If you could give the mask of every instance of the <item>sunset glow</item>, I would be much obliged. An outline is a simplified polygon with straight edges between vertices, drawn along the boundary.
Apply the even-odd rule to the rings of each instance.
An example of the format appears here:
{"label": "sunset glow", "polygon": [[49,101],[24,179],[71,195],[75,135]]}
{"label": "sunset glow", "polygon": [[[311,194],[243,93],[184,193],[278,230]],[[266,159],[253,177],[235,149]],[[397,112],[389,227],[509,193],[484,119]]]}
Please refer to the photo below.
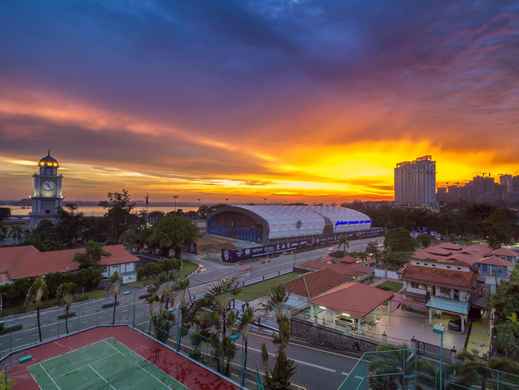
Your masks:
{"label": "sunset glow", "polygon": [[[29,196],[37,161],[50,147],[61,165],[66,199],[102,199],[107,192],[127,188],[136,199],[148,192],[153,200],[170,200],[175,193],[185,200],[221,201],[227,197],[235,201],[338,201],[393,198],[393,169],[396,163],[429,154],[436,160],[439,184],[465,181],[482,172],[519,174],[519,8],[497,2],[454,4],[444,7],[412,1],[385,7],[370,2],[271,1],[209,2],[202,8],[186,2],[71,3],[49,2],[43,7],[28,7],[15,1],[0,4],[0,25],[5,33],[0,35],[0,178],[0,199],[16,199]],[[56,26],[55,19],[69,20]]]}

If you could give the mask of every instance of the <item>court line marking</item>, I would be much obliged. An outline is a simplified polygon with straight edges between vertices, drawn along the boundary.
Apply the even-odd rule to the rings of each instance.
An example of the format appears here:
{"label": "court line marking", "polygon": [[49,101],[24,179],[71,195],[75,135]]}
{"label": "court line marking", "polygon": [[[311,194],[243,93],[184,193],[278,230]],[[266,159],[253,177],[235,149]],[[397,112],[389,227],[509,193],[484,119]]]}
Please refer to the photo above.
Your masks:
{"label": "court line marking", "polygon": [[88,367],[100,378],[114,390],[118,390],[112,384],[108,382],[108,380],[101,375],[91,364],[88,364]]}
{"label": "court line marking", "polygon": [[126,355],[125,355],[117,348],[109,342],[107,340],[109,339],[104,339],[103,341],[119,354],[123,356],[124,357],[126,357]]}
{"label": "court line marking", "polygon": [[[60,378],[68,375],[73,372],[80,370],[86,367],[92,363],[86,363],[70,370],[63,374],[58,376],[56,376],[56,378]],[[114,353],[108,356],[104,357],[100,359],[96,359],[96,361],[100,361],[99,362],[113,357],[119,355]]]}
{"label": "court line marking", "polygon": [[45,373],[50,379],[56,387],[59,390],[61,390],[61,388],[56,382],[53,377],[52,377],[41,363],[38,363],[39,365]]}
{"label": "court line marking", "polygon": [[[168,389],[172,388],[171,387],[171,386],[162,381],[162,380],[147,370],[137,362],[136,366],[146,372],[147,374],[155,379],[163,385]],[[148,364],[152,364],[152,363],[140,355],[136,352],[130,349],[128,349],[135,357],[136,359]],[[175,386],[178,382],[184,389],[187,389],[184,384],[175,378],[166,373],[166,375],[174,380],[174,384]]]}

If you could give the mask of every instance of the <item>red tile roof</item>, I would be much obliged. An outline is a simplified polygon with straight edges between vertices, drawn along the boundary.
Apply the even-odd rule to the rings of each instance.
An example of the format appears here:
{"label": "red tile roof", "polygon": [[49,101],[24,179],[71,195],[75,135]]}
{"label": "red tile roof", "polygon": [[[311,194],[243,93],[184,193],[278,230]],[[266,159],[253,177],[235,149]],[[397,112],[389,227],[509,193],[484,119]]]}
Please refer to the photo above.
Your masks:
{"label": "red tile roof", "polygon": [[329,290],[334,287],[343,283],[346,281],[344,276],[330,269],[325,268],[319,271],[308,273],[286,284],[287,290],[291,293],[302,296],[312,298]]}
{"label": "red tile roof", "polygon": [[338,313],[346,313],[350,315],[354,318],[360,319],[364,317],[388,300],[392,299],[393,293],[371,286],[364,284],[352,282],[348,282],[334,288],[312,299],[312,303],[316,305],[323,306]]}
{"label": "red tile roof", "polygon": [[[9,279],[11,280],[29,277],[34,277],[50,273],[74,271],[78,269],[78,265],[73,259],[75,254],[84,252],[84,249],[77,249],[41,252],[32,246],[22,246],[18,247],[6,247],[0,248],[0,274],[7,274]],[[138,258],[126,250],[123,245],[108,245],[103,247],[106,252],[110,253],[110,256],[103,256],[100,262],[102,266],[137,262]]]}
{"label": "red tile roof", "polygon": [[372,271],[369,267],[357,262],[358,260],[348,256],[341,258],[338,259],[330,257],[326,257],[322,259],[308,261],[298,266],[300,268],[308,270],[315,270],[330,269],[345,277],[354,278],[371,275]]}
{"label": "red tile roof", "polygon": [[489,257],[484,257],[477,262],[480,264],[486,264],[498,266],[503,267],[512,267],[512,263],[506,260],[505,260],[498,256],[487,256]]}
{"label": "red tile roof", "polygon": [[476,278],[476,273],[469,271],[459,271],[419,266],[409,264],[404,267],[402,274],[402,279],[405,280],[421,283],[442,286],[446,286],[452,288],[470,290],[474,285]]}
{"label": "red tile roof", "polygon": [[502,247],[498,249],[497,249],[492,252],[493,255],[500,256],[515,257],[519,257],[519,253],[509,248],[506,248]]}

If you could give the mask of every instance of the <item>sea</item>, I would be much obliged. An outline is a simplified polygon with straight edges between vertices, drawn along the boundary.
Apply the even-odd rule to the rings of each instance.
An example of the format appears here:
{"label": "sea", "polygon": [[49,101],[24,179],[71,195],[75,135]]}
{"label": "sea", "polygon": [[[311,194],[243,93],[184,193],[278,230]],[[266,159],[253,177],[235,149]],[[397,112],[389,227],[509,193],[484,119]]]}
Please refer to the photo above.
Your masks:
{"label": "sea", "polygon": [[[156,211],[164,212],[165,213],[177,210],[181,210],[184,212],[197,211],[198,207],[190,207],[180,206],[176,207],[168,206],[151,206],[151,205],[147,207],[143,206],[136,206],[132,212],[137,214],[143,211],[151,212]],[[98,206],[79,206],[76,211],[82,213],[86,216],[103,216],[107,210],[105,208]],[[1,206],[4,207],[9,207],[11,210],[11,216],[28,216],[31,212],[31,206]]]}

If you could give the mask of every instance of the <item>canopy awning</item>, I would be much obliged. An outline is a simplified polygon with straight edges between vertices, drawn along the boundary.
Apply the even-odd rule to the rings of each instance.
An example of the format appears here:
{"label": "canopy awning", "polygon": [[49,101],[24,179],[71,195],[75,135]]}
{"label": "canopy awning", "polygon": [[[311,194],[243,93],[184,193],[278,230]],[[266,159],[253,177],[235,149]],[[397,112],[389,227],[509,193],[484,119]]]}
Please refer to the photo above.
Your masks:
{"label": "canopy awning", "polygon": [[468,315],[469,311],[469,302],[462,302],[448,299],[439,297],[431,297],[429,301],[426,303],[426,307],[437,310],[463,315]]}

